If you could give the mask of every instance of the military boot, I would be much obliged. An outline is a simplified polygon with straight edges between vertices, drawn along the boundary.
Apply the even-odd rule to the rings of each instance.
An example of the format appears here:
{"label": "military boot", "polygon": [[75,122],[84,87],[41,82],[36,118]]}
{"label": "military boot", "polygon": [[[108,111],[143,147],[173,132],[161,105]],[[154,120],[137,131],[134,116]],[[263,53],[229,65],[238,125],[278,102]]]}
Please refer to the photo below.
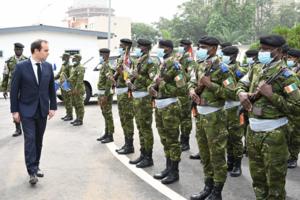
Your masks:
{"label": "military boot", "polygon": [[200,192],[192,195],[190,198],[192,200],[205,200],[211,193],[213,189],[214,183],[212,178],[207,178],[205,181],[205,185],[204,189]]}
{"label": "military boot", "polygon": [[222,192],[224,184],[225,183],[215,183],[214,187],[210,195],[208,196],[206,200],[222,200]]}
{"label": "military boot", "polygon": [[194,153],[196,154],[191,154],[189,157],[190,159],[195,160],[200,160],[200,154],[198,153]]}
{"label": "military boot", "polygon": [[125,138],[125,144],[121,149],[117,151],[117,153],[123,155],[127,154],[134,153],[133,138]]}
{"label": "military boot", "polygon": [[289,158],[287,167],[291,169],[294,168],[298,167],[297,166],[297,159],[290,159]]}
{"label": "military boot", "polygon": [[171,159],[171,167],[169,172],[167,176],[163,179],[162,180],[161,182],[164,184],[170,184],[175,182],[179,180],[179,168],[178,170],[179,161],[172,161]]}
{"label": "military boot", "polygon": [[183,135],[180,136],[181,149],[182,151],[186,151],[190,149],[189,140],[189,136]]}
{"label": "military boot", "polygon": [[145,156],[145,151],[142,147],[140,150],[140,156],[134,160],[130,160],[129,163],[130,164],[137,164],[143,160]]}
{"label": "military boot", "polygon": [[63,120],[67,117],[69,116],[67,115],[61,118],[61,120]]}
{"label": "military boot", "polygon": [[227,171],[230,172],[233,170],[234,161],[234,157],[231,155],[227,155]]}
{"label": "military boot", "polygon": [[73,126],[79,126],[83,125],[83,121],[81,120],[77,120],[77,122],[75,122],[74,121]]}
{"label": "military boot", "polygon": [[67,116],[62,120],[65,121],[72,121],[73,119],[73,117],[71,116]]}
{"label": "military boot", "polygon": [[102,140],[101,141],[102,144],[109,143],[114,141],[113,136],[113,134],[108,134],[107,137]]}
{"label": "military boot", "polygon": [[161,179],[165,178],[168,174],[171,166],[171,162],[170,158],[166,158],[166,168],[162,171],[158,173],[153,176],[155,179]]}
{"label": "military boot", "polygon": [[73,124],[78,121],[77,117],[74,121],[70,122],[70,124]]}
{"label": "military boot", "polygon": [[21,124],[19,123],[15,123],[16,130],[15,131],[13,135],[11,136],[15,137],[20,136],[22,133]]}
{"label": "military boot", "polygon": [[105,139],[108,135],[108,132],[106,130],[105,132],[101,137],[97,138],[97,141],[101,141]]}
{"label": "military boot", "polygon": [[242,172],[241,165],[241,160],[243,159],[239,158],[235,158],[237,159],[233,159],[235,160],[232,171],[230,171],[230,176],[233,177],[237,177],[241,176]]}
{"label": "military boot", "polygon": [[144,158],[135,166],[138,168],[145,168],[153,165],[152,152],[153,151],[148,151],[150,152],[146,152]]}

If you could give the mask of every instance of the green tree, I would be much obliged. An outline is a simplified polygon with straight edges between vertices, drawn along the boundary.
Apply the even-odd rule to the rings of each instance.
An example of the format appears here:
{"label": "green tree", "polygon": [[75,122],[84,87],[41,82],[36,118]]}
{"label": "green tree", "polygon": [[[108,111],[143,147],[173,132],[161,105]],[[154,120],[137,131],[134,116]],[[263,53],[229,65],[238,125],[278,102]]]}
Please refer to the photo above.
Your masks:
{"label": "green tree", "polygon": [[142,23],[132,23],[131,31],[132,33],[132,38],[135,43],[138,39],[144,38],[142,39],[147,39],[153,42],[154,43],[156,43],[159,36],[159,33],[153,26]]}

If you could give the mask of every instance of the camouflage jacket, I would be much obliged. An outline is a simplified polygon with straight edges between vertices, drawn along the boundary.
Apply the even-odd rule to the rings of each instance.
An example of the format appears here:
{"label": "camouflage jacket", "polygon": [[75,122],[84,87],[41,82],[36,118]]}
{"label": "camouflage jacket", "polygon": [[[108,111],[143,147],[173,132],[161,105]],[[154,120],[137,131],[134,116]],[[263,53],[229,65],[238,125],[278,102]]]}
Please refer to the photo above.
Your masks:
{"label": "camouflage jacket", "polygon": [[1,86],[4,92],[6,92],[10,91],[10,87],[11,83],[12,75],[14,71],[16,64],[24,60],[29,59],[21,54],[20,58],[18,58],[15,56],[10,57],[5,63],[5,64],[3,72],[3,78]]}
{"label": "camouflage jacket", "polygon": [[[171,56],[163,60],[160,65],[156,75],[153,81],[149,87],[150,88],[151,87],[155,88],[158,92],[157,98],[159,99],[170,98],[186,95],[186,79],[184,75],[184,71],[180,68],[180,65],[173,54]],[[156,80],[158,77],[163,79],[159,84],[159,85],[156,84]]]}
{"label": "camouflage jacket", "polygon": [[71,89],[74,91],[81,92],[79,93],[84,93],[85,89],[84,82],[84,78],[85,68],[80,64],[76,66],[74,66],[72,67],[69,79],[67,80],[69,81],[71,85]]}
{"label": "camouflage jacket", "polygon": [[276,80],[271,83],[273,91],[273,95],[270,100],[263,96],[255,102],[253,103],[253,107],[252,112],[249,113],[249,117],[252,117],[262,119],[275,119],[293,114],[294,115],[299,115],[300,111],[300,95],[299,86],[300,82],[295,73],[288,69],[286,67],[283,61],[278,61],[267,66],[260,64],[254,65],[250,70],[239,82],[237,88],[237,95],[241,92],[245,92],[254,93],[256,90],[260,82],[274,76],[277,73],[283,68],[282,72]]}
{"label": "camouflage jacket", "polygon": [[225,64],[221,62],[218,56],[214,56],[214,57],[199,63],[192,73],[190,82],[189,83],[189,90],[198,88],[198,83],[204,75],[206,70],[207,70],[211,67],[210,75],[212,84],[212,87],[209,88],[205,87],[200,97],[202,99],[203,105],[218,107],[222,107],[227,99],[235,99],[235,92],[236,80],[234,75],[230,68]]}
{"label": "camouflage jacket", "polygon": [[190,77],[191,73],[196,66],[197,65],[193,57],[190,52],[185,52],[182,56],[178,56],[178,60],[181,65],[182,70],[183,70],[188,81],[190,80]]}
{"label": "camouflage jacket", "polygon": [[112,76],[114,75],[114,71],[111,66],[109,62],[109,61],[103,63],[99,71],[99,77],[97,86],[98,90],[105,90],[105,96],[109,96],[111,94],[111,90],[113,85],[113,81],[111,81],[108,77]]}
{"label": "camouflage jacket", "polygon": [[148,86],[151,84],[156,74],[157,70],[157,66],[156,64],[150,56],[149,54],[146,54],[144,55],[138,59],[136,65],[135,64],[133,71],[138,75],[134,78],[132,78],[132,82],[135,87],[135,91],[147,91]]}
{"label": "camouflage jacket", "polygon": [[[114,77],[115,77],[116,85],[117,88],[122,88],[127,87],[126,80],[129,79],[132,73],[133,68],[134,68],[135,62],[133,58],[125,55],[119,58],[118,58],[116,67],[116,73]],[[119,74],[119,71],[121,71],[121,74]]]}
{"label": "camouflage jacket", "polygon": [[59,72],[58,73],[55,77],[55,80],[59,79],[59,80],[61,83],[70,77],[70,75],[72,67],[69,63],[66,63],[62,64],[62,65]]}

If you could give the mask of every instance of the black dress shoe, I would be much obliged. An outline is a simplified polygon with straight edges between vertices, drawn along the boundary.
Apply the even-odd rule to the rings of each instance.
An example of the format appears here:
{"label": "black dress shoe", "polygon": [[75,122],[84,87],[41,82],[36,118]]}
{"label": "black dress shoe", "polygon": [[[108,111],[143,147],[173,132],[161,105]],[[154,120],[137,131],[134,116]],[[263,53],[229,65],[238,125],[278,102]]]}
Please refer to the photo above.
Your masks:
{"label": "black dress shoe", "polygon": [[36,176],[41,178],[44,177],[44,173],[39,169],[38,168],[36,175]]}
{"label": "black dress shoe", "polygon": [[114,141],[113,136],[112,134],[109,134],[105,139],[101,140],[101,143],[106,144],[104,143],[109,143]]}
{"label": "black dress shoe", "polygon": [[72,116],[68,116],[64,118],[63,121],[69,121],[73,120],[73,117]]}
{"label": "black dress shoe", "polygon": [[17,130],[16,130],[14,134],[13,133],[12,137],[17,137],[21,135],[22,135],[22,131],[19,129]]}
{"label": "black dress shoe", "polygon": [[79,126],[83,125],[83,122],[80,120],[76,121],[78,122],[73,123],[73,126]]}
{"label": "black dress shoe", "polygon": [[199,153],[195,153],[197,154],[191,154],[189,157],[190,159],[195,160],[200,160],[200,156]]}
{"label": "black dress shoe", "polygon": [[35,185],[38,181],[38,177],[37,179],[36,175],[30,175],[29,183],[32,185]]}

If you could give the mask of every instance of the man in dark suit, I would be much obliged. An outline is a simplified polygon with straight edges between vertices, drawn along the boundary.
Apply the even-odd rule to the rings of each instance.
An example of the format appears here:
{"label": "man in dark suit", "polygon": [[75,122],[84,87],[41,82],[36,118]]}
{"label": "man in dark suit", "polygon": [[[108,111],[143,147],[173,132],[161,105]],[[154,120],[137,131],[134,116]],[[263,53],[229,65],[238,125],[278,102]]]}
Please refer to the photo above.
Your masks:
{"label": "man in dark suit", "polygon": [[35,185],[38,181],[37,177],[43,177],[44,175],[39,168],[39,162],[40,160],[44,133],[47,121],[47,117],[48,115],[50,120],[54,115],[57,108],[56,97],[53,72],[51,64],[45,61],[49,54],[48,42],[44,40],[37,40],[31,44],[31,50],[32,56],[28,59],[17,64],[12,78],[11,91],[11,112],[15,122],[21,122],[23,128],[25,143],[25,160],[28,173],[30,177],[29,183]]}

